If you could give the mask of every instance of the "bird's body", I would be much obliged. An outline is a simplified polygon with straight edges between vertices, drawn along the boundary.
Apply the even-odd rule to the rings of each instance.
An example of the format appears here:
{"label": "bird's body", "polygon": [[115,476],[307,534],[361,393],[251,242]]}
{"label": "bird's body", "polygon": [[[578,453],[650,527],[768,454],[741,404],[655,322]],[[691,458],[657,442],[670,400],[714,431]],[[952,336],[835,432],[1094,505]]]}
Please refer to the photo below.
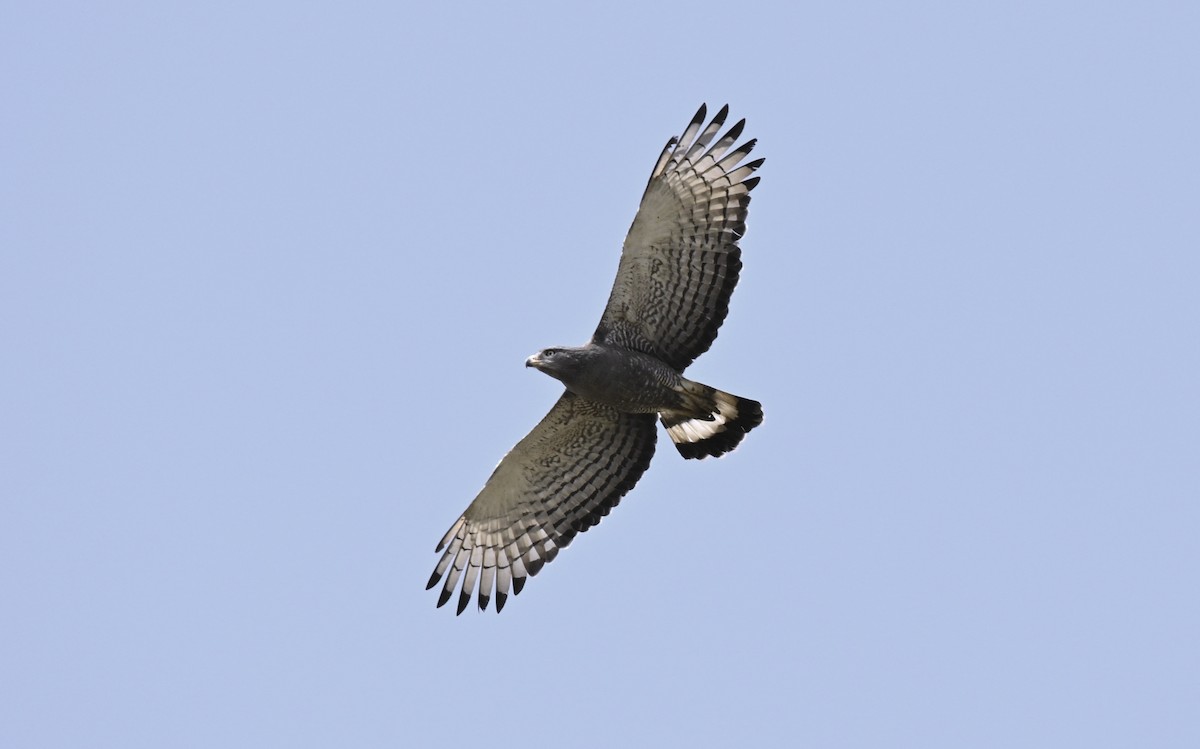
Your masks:
{"label": "bird's body", "polygon": [[675,445],[686,458],[718,456],[732,449],[746,432],[761,422],[761,406],[757,402],[731,395],[690,380],[655,356],[621,346],[592,342],[582,347],[561,347],[544,350],[527,359],[527,366],[532,366],[561,381],[569,392],[623,412],[659,414]]}
{"label": "bird's body", "polygon": [[705,128],[706,109],[703,105],[682,135],[669,141],[655,166],[625,244],[608,304],[593,337],[585,346],[544,349],[525,362],[562,382],[567,389],[543,420],[504,457],[474,501],[446,533],[436,550],[445,550],[429,582],[430,589],[446,576],[438,606],[447,603],[461,579],[458,612],[465,610],[478,583],[478,607],[486,608],[495,590],[497,612],[505,605],[510,585],[515,593],[579,533],[598,523],[638,481],[654,454],[657,418],[685,459],[719,456],[735,448],[762,419],[761,405],[685,378],[683,372],[715,339],[741,268],[740,247],[749,195],[759,178],[750,176],[763,160],[741,163],[756,143],[752,140],[726,154],[742,133],[743,120],[714,142],[728,112],[724,107]]}
{"label": "bird's body", "polygon": [[590,343],[581,347],[561,347],[544,350],[527,359],[527,366],[532,366],[561,381],[568,390],[582,397],[631,413],[655,413],[680,406],[681,399],[677,391],[684,377],[653,356],[624,347],[605,344]]}

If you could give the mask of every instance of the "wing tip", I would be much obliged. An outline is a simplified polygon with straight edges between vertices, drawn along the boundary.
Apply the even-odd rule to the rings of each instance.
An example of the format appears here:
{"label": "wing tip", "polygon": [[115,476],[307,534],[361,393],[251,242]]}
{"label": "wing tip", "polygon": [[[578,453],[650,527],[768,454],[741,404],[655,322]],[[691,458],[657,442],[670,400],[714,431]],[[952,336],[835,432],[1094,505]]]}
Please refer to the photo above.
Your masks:
{"label": "wing tip", "polygon": [[[745,128],[746,123],[746,119],[742,118],[729,129],[723,139],[731,140],[735,140],[741,136]],[[752,140],[748,142],[752,144],[756,141]]]}

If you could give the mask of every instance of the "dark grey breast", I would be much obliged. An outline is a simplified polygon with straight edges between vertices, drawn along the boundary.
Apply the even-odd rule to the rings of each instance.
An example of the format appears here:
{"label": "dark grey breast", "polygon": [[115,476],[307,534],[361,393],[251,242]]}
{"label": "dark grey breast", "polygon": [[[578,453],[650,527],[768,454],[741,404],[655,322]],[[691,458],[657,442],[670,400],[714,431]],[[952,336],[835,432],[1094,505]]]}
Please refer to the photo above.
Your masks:
{"label": "dark grey breast", "polygon": [[629,414],[566,392],[538,425],[503,458],[480,493],[445,535],[436,550],[445,550],[428,583],[430,589],[446,576],[437,606],[445,605],[461,582],[457,613],[467,608],[477,585],[479,609],[486,609],[494,589],[497,612],[504,607],[510,586],[518,594],[526,581],[569,544],[576,534],[596,525],[636,483],[647,468],[654,453],[656,435],[655,414]]}
{"label": "dark grey breast", "polygon": [[763,159],[742,163],[755,145],[755,139],[734,148],[746,121],[741,120],[717,139],[729,111],[725,105],[705,127],[706,107],[702,105],[682,136],[669,140],[654,168],[637,213],[625,241],[615,283],[593,340],[614,343],[652,354],[681,371],[710,347],[728,311],[728,304],[741,268],[738,240],[743,236],[750,193],[759,180],[750,175],[763,163]]}

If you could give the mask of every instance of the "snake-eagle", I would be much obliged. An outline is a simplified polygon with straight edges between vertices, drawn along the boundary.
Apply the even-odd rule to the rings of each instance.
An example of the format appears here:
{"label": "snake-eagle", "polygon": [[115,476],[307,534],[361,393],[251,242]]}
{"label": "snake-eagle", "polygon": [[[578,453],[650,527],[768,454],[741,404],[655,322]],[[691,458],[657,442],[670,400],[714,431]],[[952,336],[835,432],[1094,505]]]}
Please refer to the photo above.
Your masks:
{"label": "snake-eagle", "polygon": [[729,453],[763,418],[760,404],[684,378],[684,368],[710,347],[726,315],[741,265],[738,241],[743,236],[750,194],[760,178],[751,176],[764,159],[742,163],[755,145],[755,139],[733,148],[745,128],[743,119],[717,138],[729,112],[726,105],[705,127],[706,107],[702,105],[681,136],[669,140],[657,161],[625,242],[610,298],[591,341],[581,347],[547,348],[525,362],[564,383],[565,392],[538,425],[503,458],[481,491],[436,546],[444,552],[426,587],[431,588],[446,576],[437,606],[445,605],[461,582],[457,613],[466,609],[478,584],[478,607],[485,610],[494,592],[497,612],[503,608],[511,585],[514,594],[579,533],[598,523],[638,481],[654,455],[657,417],[683,458],[701,458]]}

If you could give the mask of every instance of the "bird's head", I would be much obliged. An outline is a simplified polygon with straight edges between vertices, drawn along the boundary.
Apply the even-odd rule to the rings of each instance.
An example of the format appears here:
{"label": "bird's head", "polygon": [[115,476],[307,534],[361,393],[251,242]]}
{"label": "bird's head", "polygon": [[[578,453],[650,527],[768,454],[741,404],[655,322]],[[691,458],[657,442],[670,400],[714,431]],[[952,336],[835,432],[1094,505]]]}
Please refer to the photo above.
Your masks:
{"label": "bird's head", "polygon": [[526,361],[526,366],[535,368],[557,379],[565,381],[577,369],[580,362],[575,350],[555,347],[545,349],[529,357]]}
{"label": "bird's head", "polygon": [[526,367],[532,367],[544,371],[551,369],[554,366],[555,356],[561,353],[559,348],[548,348],[540,351],[527,358],[526,363]]}

